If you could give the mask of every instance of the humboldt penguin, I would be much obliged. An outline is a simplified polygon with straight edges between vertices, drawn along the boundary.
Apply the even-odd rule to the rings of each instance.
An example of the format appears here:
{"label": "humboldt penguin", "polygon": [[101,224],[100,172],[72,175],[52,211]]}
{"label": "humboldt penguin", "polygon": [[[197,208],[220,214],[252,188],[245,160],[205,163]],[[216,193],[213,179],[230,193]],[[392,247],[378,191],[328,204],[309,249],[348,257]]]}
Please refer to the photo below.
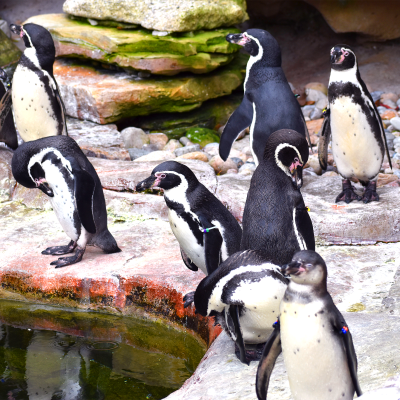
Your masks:
{"label": "humboldt penguin", "polygon": [[100,248],[106,253],[113,253],[121,251],[107,227],[107,214],[105,200],[100,180],[94,168],[74,140],[67,136],[53,136],[23,143],[14,153],[12,161],[12,172],[17,182],[28,188],[37,188],[47,195],[54,211],[62,227],[71,240],[68,245],[50,247],[43,251],[42,254],[51,255],[62,255],[75,252],[72,257],[62,257],[50,263],[58,268],[73,264],[81,261],[87,244],[91,244]]}
{"label": "humboldt penguin", "polygon": [[[361,78],[355,53],[346,45],[336,45],[331,50],[331,72],[328,89],[328,95],[329,105],[326,111],[319,144],[319,158],[322,169],[327,169],[327,154],[329,142],[332,136],[332,153],[339,173],[342,177],[342,191],[336,198],[336,202],[344,201],[348,203],[354,200],[361,200],[365,203],[379,200],[379,196],[376,190],[376,181],[384,158],[385,150],[391,167],[391,161],[387,146],[385,133],[381,119],[374,102],[364,82]],[[365,188],[363,195],[359,197],[351,183],[352,178],[358,179]]]}

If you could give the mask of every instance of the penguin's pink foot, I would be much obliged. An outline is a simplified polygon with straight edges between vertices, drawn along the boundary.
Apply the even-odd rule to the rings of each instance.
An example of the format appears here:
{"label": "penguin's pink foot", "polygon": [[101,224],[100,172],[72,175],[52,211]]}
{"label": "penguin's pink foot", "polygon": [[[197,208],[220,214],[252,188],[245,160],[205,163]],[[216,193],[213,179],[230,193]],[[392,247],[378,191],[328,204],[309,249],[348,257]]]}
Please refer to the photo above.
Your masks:
{"label": "penguin's pink foot", "polygon": [[342,181],[342,191],[337,197],[335,201],[336,203],[341,201],[345,201],[348,205],[351,201],[356,200],[361,200],[361,196],[357,195],[354,190],[353,186],[351,184],[350,180],[346,179]]}
{"label": "penguin's pink foot", "polygon": [[361,200],[366,204],[367,203],[373,201],[379,201],[379,196],[377,192],[376,191],[376,181],[369,181]]}

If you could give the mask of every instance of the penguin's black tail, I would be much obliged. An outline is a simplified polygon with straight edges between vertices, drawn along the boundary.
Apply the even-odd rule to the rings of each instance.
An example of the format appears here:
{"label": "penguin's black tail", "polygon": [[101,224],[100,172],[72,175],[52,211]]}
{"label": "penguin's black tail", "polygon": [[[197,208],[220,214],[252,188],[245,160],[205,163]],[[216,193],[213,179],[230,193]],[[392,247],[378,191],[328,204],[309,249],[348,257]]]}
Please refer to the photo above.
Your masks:
{"label": "penguin's black tail", "polygon": [[96,235],[92,238],[91,243],[92,244],[98,247],[108,254],[114,253],[121,252],[121,249],[119,248],[115,239],[112,235],[108,230],[108,229],[103,230],[103,231]]}

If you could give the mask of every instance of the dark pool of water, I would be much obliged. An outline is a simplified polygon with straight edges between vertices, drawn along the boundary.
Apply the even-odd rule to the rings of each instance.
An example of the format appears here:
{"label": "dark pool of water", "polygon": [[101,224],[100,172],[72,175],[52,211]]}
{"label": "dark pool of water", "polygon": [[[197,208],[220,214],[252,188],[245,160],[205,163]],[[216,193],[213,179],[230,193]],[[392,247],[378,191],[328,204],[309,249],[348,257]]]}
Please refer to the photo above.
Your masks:
{"label": "dark pool of water", "polygon": [[205,347],[191,335],[157,322],[151,322],[147,320],[88,312],[79,312],[18,302],[0,300],[0,400],[122,400],[161,399],[179,388],[188,377],[192,374],[205,352]]}

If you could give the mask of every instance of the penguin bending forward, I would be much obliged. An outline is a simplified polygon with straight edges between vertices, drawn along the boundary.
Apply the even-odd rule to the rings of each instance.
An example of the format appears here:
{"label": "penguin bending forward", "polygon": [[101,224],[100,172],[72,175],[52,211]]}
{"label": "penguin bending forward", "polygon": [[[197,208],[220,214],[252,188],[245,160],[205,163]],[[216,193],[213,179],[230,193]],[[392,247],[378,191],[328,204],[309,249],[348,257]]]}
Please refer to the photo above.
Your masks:
{"label": "penguin bending forward", "polygon": [[47,195],[57,217],[66,234],[72,239],[67,246],[48,247],[42,254],[51,255],[62,255],[75,252],[74,256],[61,258],[50,263],[58,268],[73,264],[81,261],[87,244],[91,244],[100,248],[106,253],[113,253],[121,251],[107,227],[107,214],[104,195],[98,175],[92,165],[74,140],[67,136],[54,136],[24,143],[14,152],[12,163],[12,172],[17,182],[28,188],[38,188]]}
{"label": "penguin bending forward", "polygon": [[280,318],[274,325],[274,330],[266,344],[258,368],[256,382],[256,392],[259,400],[265,400],[267,396],[269,381],[276,360],[281,350],[288,375],[291,392],[293,400],[331,400],[335,399],[352,400],[355,392],[358,396],[362,395],[357,376],[357,359],[350,331],[346,322],[334,303],[327,289],[327,269],[324,261],[319,254],[313,251],[301,251],[296,253],[290,263],[282,267],[282,272],[291,278],[280,306]]}
{"label": "penguin bending forward", "polygon": [[23,40],[26,47],[14,73],[12,87],[12,103],[16,127],[21,137],[25,142],[49,136],[67,135],[67,129],[64,105],[60,95],[58,86],[53,74],[53,64],[55,60],[55,46],[50,33],[44,27],[31,23],[20,26],[12,24],[10,28],[12,32],[19,35]]}
{"label": "penguin bending forward", "polygon": [[308,149],[307,142],[301,134],[289,129],[282,129],[271,134],[266,145],[263,158],[252,177],[243,215],[243,231],[241,245],[241,250],[257,250],[264,253],[269,260],[277,265],[281,265],[290,261],[294,253],[299,250],[315,250],[315,244],[313,226],[300,191],[303,182],[302,175],[302,169],[308,158]]}
{"label": "penguin bending forward", "polygon": [[241,131],[250,126],[250,146],[256,166],[262,159],[266,143],[271,133],[281,129],[290,129],[298,132],[309,140],[308,132],[305,120],[299,104],[292,91],[281,67],[281,50],[275,38],[269,32],[259,29],[251,29],[243,33],[227,35],[226,41],[243,46],[246,52],[250,54],[250,58],[247,64],[244,86],[244,96],[242,102],[228,120],[221,137],[219,151],[222,159],[227,160],[231,147]]}
{"label": "penguin bending forward", "polygon": [[280,267],[270,262],[262,253],[252,250],[245,250],[232,255],[226,260],[211,274],[202,280],[196,290],[194,297],[196,312],[204,316],[215,316],[217,321],[225,330],[238,347],[241,361],[245,363],[258,357],[253,350],[246,351],[245,344],[255,345],[265,343],[272,331],[272,325],[279,315],[279,306],[287,286],[288,279],[284,277],[280,271]]}
{"label": "penguin bending forward", "polygon": [[[331,50],[331,72],[328,90],[328,96],[329,104],[321,131],[321,136],[319,144],[319,160],[322,168],[327,169],[327,153],[329,142],[332,136],[332,152],[339,174],[343,177],[342,192],[336,197],[336,202],[343,201],[349,203],[354,200],[361,200],[365,203],[379,200],[379,196],[376,191],[376,180],[381,167],[386,149],[388,160],[391,168],[391,161],[387,146],[385,133],[381,119],[373,100],[364,82],[361,78],[355,53],[346,45],[336,45]],[[351,184],[350,178],[357,178],[366,189],[362,197],[356,194]]]}
{"label": "penguin bending forward", "polygon": [[[188,268],[196,272],[199,268],[207,275],[213,272],[222,261],[226,260],[228,256],[239,250],[242,231],[239,224],[233,216],[227,209],[205,186],[200,183],[191,169],[184,165],[175,161],[166,161],[154,168],[150,177],[137,184],[136,191],[142,191],[150,188],[163,190],[166,204],[168,208],[168,215],[172,231],[179,243],[183,261]],[[186,305],[191,303],[192,297]]]}

